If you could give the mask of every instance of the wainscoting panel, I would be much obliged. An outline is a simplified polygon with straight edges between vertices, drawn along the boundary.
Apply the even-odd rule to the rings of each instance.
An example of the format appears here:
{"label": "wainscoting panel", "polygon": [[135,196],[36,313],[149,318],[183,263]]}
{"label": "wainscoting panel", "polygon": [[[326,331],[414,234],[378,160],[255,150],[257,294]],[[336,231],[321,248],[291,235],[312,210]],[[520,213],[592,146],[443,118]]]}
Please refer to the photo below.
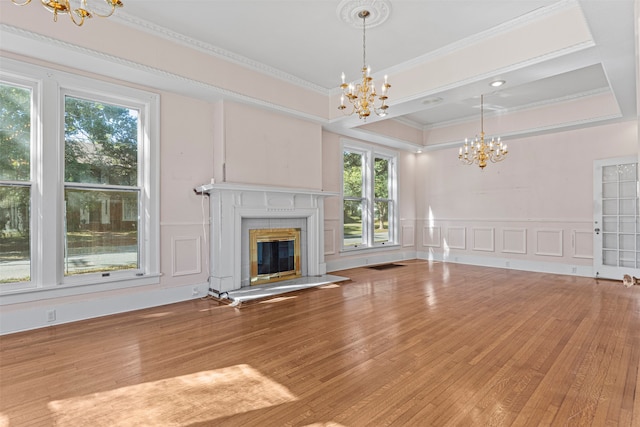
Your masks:
{"label": "wainscoting panel", "polygon": [[415,246],[415,229],[413,225],[403,225],[402,227],[401,238],[402,246],[405,247],[410,247]]}
{"label": "wainscoting panel", "polygon": [[535,255],[561,257],[563,256],[563,229],[539,229],[535,231],[536,239],[536,248]]}
{"label": "wainscoting panel", "polygon": [[576,230],[574,229],[572,233],[573,251],[573,258],[593,259],[593,230]]}
{"label": "wainscoting panel", "polygon": [[336,253],[336,238],[335,240],[336,233],[335,228],[331,228],[325,225],[324,234],[324,255],[332,255]]}
{"label": "wainscoting panel", "polygon": [[502,253],[508,253],[527,254],[527,238],[526,240],[527,230],[524,228],[505,228],[502,232]]}
{"label": "wainscoting panel", "polygon": [[476,251],[486,251],[493,252],[495,251],[494,228],[473,228],[472,232],[473,240],[473,244],[472,248]]}
{"label": "wainscoting panel", "polygon": [[201,240],[200,236],[188,236],[186,237],[172,237],[172,276],[181,276],[201,273]]}
{"label": "wainscoting panel", "polygon": [[462,250],[466,249],[466,227],[454,227],[447,227],[447,244],[450,249],[462,249]]}
{"label": "wainscoting panel", "polygon": [[426,226],[428,227],[423,227],[423,246],[432,247],[440,247],[441,243],[440,244],[441,238],[441,227],[437,226],[438,227],[432,227]]}

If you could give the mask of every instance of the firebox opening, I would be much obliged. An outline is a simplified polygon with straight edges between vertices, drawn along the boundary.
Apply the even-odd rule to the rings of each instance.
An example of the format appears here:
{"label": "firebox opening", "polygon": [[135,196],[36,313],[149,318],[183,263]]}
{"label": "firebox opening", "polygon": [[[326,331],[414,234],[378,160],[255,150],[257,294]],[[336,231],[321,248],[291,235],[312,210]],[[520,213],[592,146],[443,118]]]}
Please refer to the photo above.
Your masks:
{"label": "firebox opening", "polygon": [[300,254],[300,228],[283,228],[279,229],[249,229],[250,253],[250,285],[262,284],[301,277]]}

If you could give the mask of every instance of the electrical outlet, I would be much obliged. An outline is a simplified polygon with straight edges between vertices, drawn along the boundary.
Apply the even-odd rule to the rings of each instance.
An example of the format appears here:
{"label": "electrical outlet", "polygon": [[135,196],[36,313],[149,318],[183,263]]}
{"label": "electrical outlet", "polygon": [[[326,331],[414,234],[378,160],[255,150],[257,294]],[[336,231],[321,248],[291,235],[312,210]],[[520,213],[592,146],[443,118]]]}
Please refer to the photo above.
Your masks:
{"label": "electrical outlet", "polygon": [[196,296],[199,295],[199,291],[197,287],[194,287],[192,290],[192,296]]}
{"label": "electrical outlet", "polygon": [[56,319],[56,311],[55,309],[51,309],[46,312],[47,318],[47,322],[54,322]]}

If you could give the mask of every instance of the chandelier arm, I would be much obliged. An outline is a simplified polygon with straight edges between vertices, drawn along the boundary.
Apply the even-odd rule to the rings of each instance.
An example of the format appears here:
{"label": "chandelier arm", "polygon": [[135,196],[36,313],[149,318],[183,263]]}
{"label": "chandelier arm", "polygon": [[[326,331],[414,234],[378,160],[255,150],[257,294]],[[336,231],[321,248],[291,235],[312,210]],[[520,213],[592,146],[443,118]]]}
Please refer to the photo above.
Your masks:
{"label": "chandelier arm", "polygon": [[[105,0],[105,1],[110,7],[111,8],[109,13],[105,14],[101,14],[97,12],[93,12],[93,15],[103,18],[105,18],[109,17],[113,15],[115,11],[115,9],[123,6],[123,3],[119,0]],[[82,1],[86,4],[86,0]]]}
{"label": "chandelier arm", "polygon": [[[79,8],[72,10],[69,0],[64,0],[69,14],[70,18],[75,25],[79,27],[84,24],[85,18],[89,17],[90,19],[91,15],[87,10],[83,8]],[[80,3],[86,7],[86,1],[84,0]],[[77,22],[74,14],[78,16],[79,20]]]}
{"label": "chandelier arm", "polygon": [[[86,18],[90,18],[94,16],[105,18],[112,16],[117,8],[123,7],[123,4],[121,0],[103,0],[110,6],[110,11],[106,14],[102,14],[91,10],[88,5],[88,0],[79,0],[80,8],[72,9],[70,0],[40,0],[43,7],[52,13],[54,22],[57,22],[58,14],[69,14],[71,21],[78,26],[82,26]],[[14,5],[23,6],[30,4],[32,0],[11,0]]]}
{"label": "chandelier arm", "polygon": [[[362,40],[363,54],[363,59],[362,74],[360,82],[346,84],[344,72],[341,76],[342,80],[340,87],[342,91],[338,108],[346,115],[357,113],[360,119],[365,119],[370,116],[372,112],[381,117],[386,116],[388,107],[386,104],[388,90],[391,86],[388,82],[386,74],[384,77],[384,82],[381,88],[381,95],[377,94],[373,77],[370,76],[370,69],[367,64],[366,59],[366,19],[371,13],[367,10],[363,10],[357,15],[363,19],[363,36]],[[350,113],[346,112],[345,99],[354,107]],[[380,102],[380,106],[376,106],[376,96]],[[105,0],[115,2],[120,0]]]}
{"label": "chandelier arm", "polygon": [[466,138],[464,144],[459,150],[458,157],[461,162],[466,165],[477,164],[483,170],[486,166],[488,161],[494,163],[502,161],[506,158],[508,151],[506,145],[498,138],[496,141],[493,137],[489,142],[485,142],[484,123],[484,104],[483,95],[481,95],[481,131],[479,137],[478,136],[469,144]]}

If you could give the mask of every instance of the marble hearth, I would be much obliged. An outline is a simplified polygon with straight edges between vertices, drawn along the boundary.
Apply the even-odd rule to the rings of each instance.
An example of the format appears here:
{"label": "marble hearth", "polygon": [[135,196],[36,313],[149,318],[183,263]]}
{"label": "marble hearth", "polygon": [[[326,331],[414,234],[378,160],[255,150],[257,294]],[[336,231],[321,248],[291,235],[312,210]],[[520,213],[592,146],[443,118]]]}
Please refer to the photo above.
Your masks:
{"label": "marble hearth", "polygon": [[250,288],[249,257],[249,230],[255,228],[279,228],[296,227],[302,230],[301,238],[302,242],[301,257],[303,278],[325,275],[326,265],[324,259],[324,198],[340,194],[316,190],[227,183],[226,183],[205,184],[196,188],[195,192],[208,194],[210,206],[210,274],[209,281],[212,292],[219,294]]}

